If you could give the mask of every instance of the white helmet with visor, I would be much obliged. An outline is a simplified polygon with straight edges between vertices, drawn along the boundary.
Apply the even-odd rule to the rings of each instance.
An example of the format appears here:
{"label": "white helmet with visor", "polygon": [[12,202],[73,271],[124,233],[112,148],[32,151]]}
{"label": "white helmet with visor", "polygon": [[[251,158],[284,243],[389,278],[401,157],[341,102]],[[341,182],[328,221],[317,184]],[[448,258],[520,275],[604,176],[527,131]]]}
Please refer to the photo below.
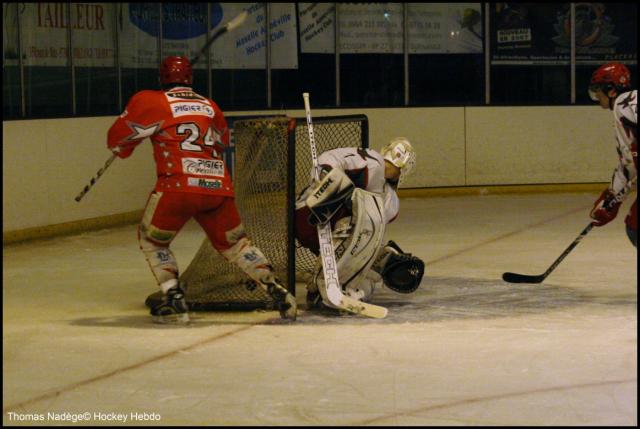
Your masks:
{"label": "white helmet with visor", "polygon": [[410,142],[405,137],[396,137],[381,149],[381,153],[385,160],[390,162],[401,170],[400,181],[407,177],[414,167],[416,162],[416,154]]}

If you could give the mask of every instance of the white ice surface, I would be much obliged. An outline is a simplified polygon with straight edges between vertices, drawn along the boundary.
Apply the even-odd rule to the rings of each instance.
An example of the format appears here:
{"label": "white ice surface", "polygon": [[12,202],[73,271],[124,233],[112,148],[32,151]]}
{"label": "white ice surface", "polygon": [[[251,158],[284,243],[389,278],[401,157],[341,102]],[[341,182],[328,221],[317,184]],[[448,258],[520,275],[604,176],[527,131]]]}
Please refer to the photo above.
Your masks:
{"label": "white ice surface", "polygon": [[[3,425],[30,424],[33,418],[44,418],[37,424],[64,424],[59,418],[90,417],[83,424],[120,424],[98,417],[120,412],[129,424],[178,425],[637,425],[637,252],[625,236],[623,220],[629,206],[626,202],[615,222],[591,232],[541,285],[511,285],[500,280],[503,271],[542,274],[589,222],[588,213],[596,194],[546,194],[542,195],[497,195],[401,200],[401,216],[390,226],[387,237],[426,261],[426,274],[420,289],[410,296],[383,290],[373,301],[389,307],[389,316],[383,320],[305,312],[303,288],[296,290],[301,310],[297,323],[281,324],[275,312],[195,313],[190,327],[165,327],[153,324],[142,302],[156,287],[137,242],[135,225],[6,247],[3,253]],[[183,270],[197,250],[203,237],[196,223],[189,223],[172,245]],[[130,413],[145,413],[161,420],[132,421]]]}

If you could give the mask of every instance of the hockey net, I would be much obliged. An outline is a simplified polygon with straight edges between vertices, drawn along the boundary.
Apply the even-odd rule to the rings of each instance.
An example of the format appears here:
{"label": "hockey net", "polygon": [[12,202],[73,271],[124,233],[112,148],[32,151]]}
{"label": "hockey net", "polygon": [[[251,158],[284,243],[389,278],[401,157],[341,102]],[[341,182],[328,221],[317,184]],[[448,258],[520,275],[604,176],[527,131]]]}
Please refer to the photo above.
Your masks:
{"label": "hockey net", "polygon": [[[294,215],[295,199],[310,182],[312,164],[306,118],[273,117],[234,121],[235,159],[234,185],[237,206],[248,236],[271,262],[278,278],[295,294],[295,282],[309,279],[316,266],[316,256],[298,244],[294,236]],[[235,264],[230,263],[213,248],[209,240],[205,238],[197,253],[179,279],[185,290],[187,303],[192,311],[272,309],[274,303],[263,290],[252,282]],[[368,147],[368,121],[365,115],[313,118],[314,135],[318,155],[325,151],[340,147]],[[153,306],[162,299],[162,293],[158,292],[147,297],[146,305]]]}

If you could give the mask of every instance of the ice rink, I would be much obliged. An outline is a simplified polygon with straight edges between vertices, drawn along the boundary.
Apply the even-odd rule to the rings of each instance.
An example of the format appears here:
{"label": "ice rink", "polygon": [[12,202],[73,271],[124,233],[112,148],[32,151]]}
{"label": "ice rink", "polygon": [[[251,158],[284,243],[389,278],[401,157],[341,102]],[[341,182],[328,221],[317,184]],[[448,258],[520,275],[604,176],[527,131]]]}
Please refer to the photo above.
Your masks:
{"label": "ice rink", "polygon": [[[588,213],[597,195],[589,193],[553,193],[416,198],[402,199],[400,217],[390,226],[386,236],[426,262],[426,274],[418,291],[410,296],[382,290],[372,301],[390,308],[388,317],[380,320],[305,311],[303,288],[296,290],[300,309],[296,323],[282,323],[276,312],[193,313],[190,327],[153,325],[143,300],[157,288],[138,244],[135,225],[3,247],[3,425],[11,424],[251,425],[637,425],[637,252],[626,237],[623,220],[634,196],[622,206],[618,218],[604,228],[594,228],[542,284],[507,284],[500,279],[504,271],[541,275],[589,222]],[[204,237],[196,223],[189,223],[172,245],[181,268],[185,269]]]}

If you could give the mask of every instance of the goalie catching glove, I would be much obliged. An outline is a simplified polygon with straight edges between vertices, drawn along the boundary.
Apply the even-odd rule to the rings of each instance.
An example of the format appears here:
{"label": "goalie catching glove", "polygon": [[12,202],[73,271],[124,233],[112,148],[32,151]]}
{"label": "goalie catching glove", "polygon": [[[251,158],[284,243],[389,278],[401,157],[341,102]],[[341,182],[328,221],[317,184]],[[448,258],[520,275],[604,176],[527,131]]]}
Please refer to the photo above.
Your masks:
{"label": "goalie catching glove", "polygon": [[383,248],[375,263],[372,268],[381,275],[386,286],[392,290],[397,292],[406,294],[414,292],[419,286],[424,275],[425,264],[422,260],[408,253],[404,253],[395,242],[390,240]]}
{"label": "goalie catching glove", "polygon": [[353,183],[345,173],[339,169],[330,169],[315,186],[305,201],[311,212],[308,222],[312,225],[322,224],[330,220],[343,205],[350,200],[355,187]]}

